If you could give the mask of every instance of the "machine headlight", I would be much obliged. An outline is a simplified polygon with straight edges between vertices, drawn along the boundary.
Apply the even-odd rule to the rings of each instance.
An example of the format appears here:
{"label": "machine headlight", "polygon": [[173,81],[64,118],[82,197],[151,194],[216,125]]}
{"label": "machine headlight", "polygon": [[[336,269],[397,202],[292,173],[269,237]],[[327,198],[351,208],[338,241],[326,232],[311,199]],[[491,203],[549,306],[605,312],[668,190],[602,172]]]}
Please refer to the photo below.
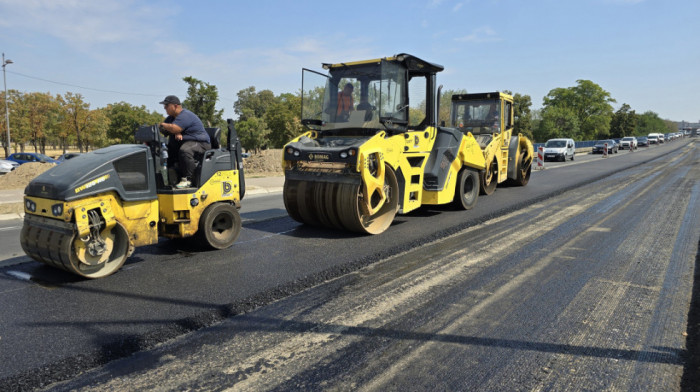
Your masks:
{"label": "machine headlight", "polygon": [[36,203],[29,199],[25,199],[25,207],[31,212],[36,212]]}
{"label": "machine headlight", "polygon": [[56,204],[51,207],[52,214],[55,216],[61,216],[63,212],[63,204]]}
{"label": "machine headlight", "polygon": [[293,154],[295,157],[299,157],[300,155],[300,151],[298,150],[294,150]]}
{"label": "machine headlight", "polygon": [[347,151],[344,151],[340,153],[340,158],[344,159],[348,157],[348,155]]}

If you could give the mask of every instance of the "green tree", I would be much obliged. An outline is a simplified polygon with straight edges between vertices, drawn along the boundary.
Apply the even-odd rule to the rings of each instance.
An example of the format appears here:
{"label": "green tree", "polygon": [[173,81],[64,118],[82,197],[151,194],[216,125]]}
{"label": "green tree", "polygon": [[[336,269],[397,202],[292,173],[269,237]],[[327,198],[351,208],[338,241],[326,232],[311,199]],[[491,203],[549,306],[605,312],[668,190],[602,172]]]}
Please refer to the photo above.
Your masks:
{"label": "green tree", "polygon": [[223,109],[217,110],[216,104],[218,100],[218,91],[217,87],[208,83],[199,80],[193,77],[189,76],[182,79],[189,85],[188,90],[187,97],[183,102],[183,106],[197,115],[202,121],[205,127],[218,127],[225,131],[226,129],[226,123],[223,118]]}
{"label": "green tree", "polygon": [[265,122],[269,127],[270,132],[268,138],[270,142],[270,147],[275,148],[281,148],[288,142],[300,134],[303,130],[299,116],[301,109],[301,97],[290,93],[279,95],[275,100],[268,108],[264,118]]}
{"label": "green tree", "polygon": [[246,150],[252,150],[257,152],[269,143],[268,135],[270,132],[263,120],[256,117],[251,117],[245,120],[240,120],[235,123],[236,129],[242,145]]}
{"label": "green tree", "polygon": [[33,145],[35,152],[45,153],[48,133],[47,130],[47,124],[49,123],[51,110],[56,104],[52,96],[47,93],[33,93],[24,94],[23,103],[26,107],[26,116],[22,119],[23,124],[27,129],[27,133],[30,138],[29,142]]}
{"label": "green tree", "polygon": [[571,108],[553,106],[542,111],[542,118],[533,136],[536,142],[544,142],[549,139],[556,138],[569,138],[578,133],[579,125],[577,116]]}
{"label": "green tree", "polygon": [[269,90],[263,90],[256,93],[256,87],[252,86],[239,91],[237,95],[238,99],[234,104],[234,112],[238,115],[240,120],[246,120],[252,117],[260,118],[264,117],[268,109],[276,100],[273,92]]}
{"label": "green tree", "polygon": [[533,139],[531,107],[532,103],[530,95],[522,95],[517,93],[513,95],[514,117],[514,134],[521,133],[530,139]]}
{"label": "green tree", "polygon": [[106,109],[101,108],[99,109],[91,110],[87,116],[82,135],[82,143],[86,152],[92,149],[100,148],[112,144],[107,135],[110,123],[110,121]]}
{"label": "green tree", "polygon": [[658,116],[658,114],[652,111],[647,111],[642,114],[637,116],[637,132],[641,135],[646,135],[650,133],[664,133],[668,132],[667,127],[665,121]]}
{"label": "green tree", "polygon": [[271,132],[270,128],[266,120],[266,115],[270,107],[274,106],[276,99],[271,90],[264,90],[257,93],[254,85],[238,92],[238,98],[234,104],[234,111],[240,117],[235,125],[244,148],[256,150],[270,146],[270,141],[269,136]]}
{"label": "green tree", "polygon": [[548,95],[543,98],[543,122],[546,117],[552,117],[545,114],[550,108],[569,109],[565,111],[558,110],[556,113],[567,115],[571,113],[577,118],[577,126],[565,131],[574,133],[564,133],[560,137],[570,137],[576,140],[589,140],[609,136],[610,121],[613,113],[612,103],[616,102],[603,88],[589,80],[577,80],[577,86],[566,88],[557,88],[550,91]]}
{"label": "green tree", "polygon": [[122,102],[110,104],[105,108],[105,113],[109,121],[109,127],[107,131],[107,142],[110,144],[125,144],[134,142],[134,133],[138,126],[143,125],[150,125],[162,122],[164,116],[154,111],[149,112],[144,105],[138,107],[122,101]]}
{"label": "green tree", "polygon": [[613,138],[621,138],[627,136],[636,135],[636,129],[637,117],[635,113],[628,104],[624,103],[615,113],[611,119],[610,132],[610,136]]}

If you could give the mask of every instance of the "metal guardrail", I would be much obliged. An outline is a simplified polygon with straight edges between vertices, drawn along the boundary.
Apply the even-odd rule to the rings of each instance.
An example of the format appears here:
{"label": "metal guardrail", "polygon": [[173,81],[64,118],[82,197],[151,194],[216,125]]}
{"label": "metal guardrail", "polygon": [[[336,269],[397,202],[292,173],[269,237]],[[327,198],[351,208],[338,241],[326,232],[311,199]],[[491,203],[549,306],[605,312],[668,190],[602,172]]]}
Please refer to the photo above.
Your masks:
{"label": "metal guardrail", "polygon": [[[585,148],[590,148],[594,146],[597,141],[598,140],[594,140],[592,141],[575,141],[575,147],[576,149]],[[539,146],[544,147],[545,143],[534,143],[533,146],[536,151]],[[619,143],[621,139],[612,139]]]}

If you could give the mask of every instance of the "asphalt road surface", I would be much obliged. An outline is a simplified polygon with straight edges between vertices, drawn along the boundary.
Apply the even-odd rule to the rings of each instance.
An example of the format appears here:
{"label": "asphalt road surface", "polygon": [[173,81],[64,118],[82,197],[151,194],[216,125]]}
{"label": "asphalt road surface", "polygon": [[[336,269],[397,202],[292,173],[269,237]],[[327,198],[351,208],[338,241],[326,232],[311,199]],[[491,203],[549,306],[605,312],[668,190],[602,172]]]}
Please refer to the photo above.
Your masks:
{"label": "asphalt road surface", "polygon": [[387,232],[378,236],[362,236],[300,225],[286,216],[248,222],[235,245],[224,251],[201,252],[188,241],[163,241],[156,246],[139,248],[120,273],[105,279],[87,282],[30,261],[0,268],[0,389],[216,390],[230,388],[245,390],[329,389],[354,390],[680,390],[685,370],[687,327],[700,230],[700,154],[695,141],[687,139],[639,151],[558,164],[534,173],[528,187],[500,187],[493,195],[481,198],[471,212],[429,207],[398,218]]}

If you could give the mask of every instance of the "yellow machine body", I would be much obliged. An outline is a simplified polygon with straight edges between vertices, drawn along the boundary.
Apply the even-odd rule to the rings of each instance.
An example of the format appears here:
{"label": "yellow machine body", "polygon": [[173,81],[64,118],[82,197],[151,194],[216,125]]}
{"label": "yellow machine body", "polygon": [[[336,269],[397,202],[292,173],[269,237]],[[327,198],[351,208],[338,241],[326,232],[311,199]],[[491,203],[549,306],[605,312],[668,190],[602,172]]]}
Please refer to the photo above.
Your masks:
{"label": "yellow machine body", "polygon": [[161,153],[165,145],[157,127],[142,127],[137,130],[136,139],[145,143],[140,145],[115,145],[72,158],[37,177],[26,187],[24,201],[25,217],[20,239],[24,251],[36,260],[84,277],[101,278],[116,272],[137,247],[158,243],[159,237],[182,238],[199,235],[203,243],[217,249],[228,247],[235,241],[242,227],[238,210],[245,191],[240,147],[233,125],[229,121],[229,150],[218,147],[220,129],[206,128],[215,147],[206,151],[200,158],[193,180],[194,187],[179,189],[166,184]]}
{"label": "yellow machine body", "polygon": [[[323,64],[330,74],[315,85],[307,82],[321,74],[305,69],[302,99],[302,122],[311,130],[285,145],[282,164],[285,171],[284,205],[292,218],[305,223],[373,234],[381,233],[390,225],[395,213],[407,213],[425,205],[447,204],[454,201],[463,185],[458,180],[466,181],[458,174],[466,169],[477,173],[485,168],[484,156],[475,138],[470,134],[437,125],[436,110],[438,91],[435,83],[436,75],[443,68],[408,55],[399,55],[387,58],[336,64]],[[412,102],[409,96],[411,88],[418,90],[416,97],[428,103]],[[348,112],[344,113],[344,100],[360,103],[356,106],[347,104]],[[352,96],[342,93],[344,88],[357,92]],[[325,92],[320,98],[319,91]]]}

